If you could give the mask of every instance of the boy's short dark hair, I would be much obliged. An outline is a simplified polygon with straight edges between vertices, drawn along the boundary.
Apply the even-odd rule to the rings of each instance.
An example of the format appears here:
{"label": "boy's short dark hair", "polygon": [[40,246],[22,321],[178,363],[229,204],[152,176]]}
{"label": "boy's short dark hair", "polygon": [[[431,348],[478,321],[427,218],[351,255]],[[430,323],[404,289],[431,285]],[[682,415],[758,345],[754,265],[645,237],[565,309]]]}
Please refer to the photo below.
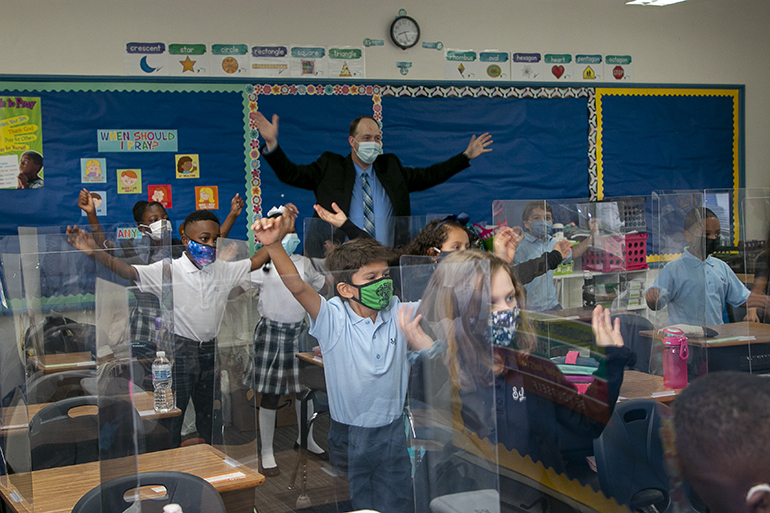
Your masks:
{"label": "boy's short dark hair", "polygon": [[683,390],[674,403],[673,423],[678,453],[686,457],[701,457],[715,465],[730,463],[742,469],[753,472],[766,467],[770,452],[767,447],[770,442],[770,379],[745,372],[723,371],[708,374],[694,380]]}
{"label": "boy's short dark hair", "polygon": [[686,214],[684,222],[684,230],[689,231],[692,226],[708,218],[718,218],[714,212],[707,208],[703,207],[697,207],[692,209]]}
{"label": "boy's short dark hair", "polygon": [[212,221],[219,225],[220,223],[218,217],[210,211],[201,209],[194,211],[188,215],[183,223],[182,228],[183,232],[187,232],[186,231],[187,226],[201,221]]}
{"label": "boy's short dark hair", "polygon": [[393,252],[379,243],[376,239],[370,238],[358,238],[346,242],[341,245],[334,248],[328,255],[325,260],[325,264],[328,270],[334,274],[335,284],[342,282],[347,283],[351,283],[352,277],[362,266],[379,261],[389,262],[394,256]]}
{"label": "boy's short dark hair", "polygon": [[553,211],[551,206],[545,201],[540,200],[536,200],[528,203],[525,207],[522,216],[522,221],[528,221],[532,213],[536,209],[545,209],[545,211],[553,216]]}
{"label": "boy's short dark hair", "polygon": [[351,122],[350,126],[349,135],[354,137],[356,135],[357,131],[359,125],[361,120],[365,119],[369,119],[377,123],[378,127],[380,126],[378,122],[373,117],[368,115],[363,115],[365,116],[360,116]]}

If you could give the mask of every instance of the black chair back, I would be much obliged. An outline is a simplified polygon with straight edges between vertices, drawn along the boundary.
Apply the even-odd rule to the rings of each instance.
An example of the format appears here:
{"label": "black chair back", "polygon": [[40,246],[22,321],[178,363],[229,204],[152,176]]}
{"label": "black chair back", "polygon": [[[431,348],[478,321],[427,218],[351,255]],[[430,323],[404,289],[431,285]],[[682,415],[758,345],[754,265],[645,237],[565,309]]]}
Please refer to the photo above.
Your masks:
{"label": "black chair back", "polygon": [[124,511],[133,504],[125,499],[126,492],[138,487],[163,486],[167,492],[164,498],[141,500],[141,511],[145,513],[160,513],[168,502],[179,504],[185,513],[226,513],[224,502],[214,486],[199,477],[187,473],[166,471],[167,472],[151,472],[125,476],[103,483],[86,493],[73,508],[72,513],[95,513]]}

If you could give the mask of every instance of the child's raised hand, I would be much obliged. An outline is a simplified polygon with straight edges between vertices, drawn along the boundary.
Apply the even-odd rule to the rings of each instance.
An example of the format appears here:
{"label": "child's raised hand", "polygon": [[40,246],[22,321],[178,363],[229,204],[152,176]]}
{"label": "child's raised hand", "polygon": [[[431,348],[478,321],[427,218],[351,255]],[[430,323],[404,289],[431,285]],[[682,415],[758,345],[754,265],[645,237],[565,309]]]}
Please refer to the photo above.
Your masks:
{"label": "child's raised hand", "polygon": [[283,216],[278,218],[261,218],[255,221],[251,227],[251,229],[255,234],[256,239],[264,245],[267,246],[280,242],[283,237],[281,233],[281,228]]}
{"label": "child's raised hand", "polygon": [[562,260],[566,259],[569,256],[572,246],[569,240],[564,239],[564,240],[559,241],[554,245],[554,249],[556,249],[562,256]]}
{"label": "child's raised hand", "polygon": [[409,347],[413,350],[423,350],[432,347],[433,343],[433,339],[424,332],[420,325],[422,318],[422,313],[412,318],[415,308],[414,306],[402,305],[399,310],[399,324],[407,339]]}
{"label": "child's raised hand", "polygon": [[240,196],[237,192],[231,201],[231,209],[230,213],[236,217],[240,215],[245,204],[244,200]]}
{"label": "child's raised hand", "polygon": [[334,213],[327,210],[318,204],[314,205],[314,209],[321,219],[335,227],[339,228],[347,221],[348,217],[339,207],[334,201],[331,206],[334,211]]}
{"label": "child's raised hand", "polygon": [[66,232],[68,243],[76,249],[90,256],[92,256],[94,252],[98,250],[97,246],[92,235],[76,226],[68,226]]}
{"label": "child's raised hand", "polygon": [[78,199],[78,206],[87,214],[91,214],[95,213],[96,209],[94,202],[92,197],[87,189],[83,188],[80,192]]}
{"label": "child's raised hand", "polygon": [[602,347],[607,347],[612,346],[621,348],[624,344],[623,338],[620,332],[620,319],[616,318],[614,324],[612,323],[609,309],[603,309],[601,305],[597,305],[592,314],[592,328],[595,338],[597,346]]}
{"label": "child's raised hand", "polygon": [[510,265],[513,261],[516,249],[519,243],[523,238],[523,234],[519,235],[515,230],[509,227],[504,227],[498,231],[494,238],[493,244],[495,254],[504,260]]}

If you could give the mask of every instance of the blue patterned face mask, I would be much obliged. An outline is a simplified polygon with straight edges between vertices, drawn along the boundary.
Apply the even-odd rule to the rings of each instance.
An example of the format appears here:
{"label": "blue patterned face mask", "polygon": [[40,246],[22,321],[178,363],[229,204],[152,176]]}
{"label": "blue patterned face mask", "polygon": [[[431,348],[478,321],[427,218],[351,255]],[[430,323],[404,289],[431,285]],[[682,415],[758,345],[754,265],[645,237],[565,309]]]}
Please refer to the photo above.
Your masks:
{"label": "blue patterned face mask", "polygon": [[216,258],[216,248],[211,246],[204,245],[193,240],[189,240],[187,247],[187,251],[192,259],[198,266],[202,268],[214,262]]}
{"label": "blue patterned face mask", "polygon": [[490,313],[489,325],[491,342],[495,345],[506,347],[511,345],[516,333],[520,316],[520,309],[517,307],[514,308]]}
{"label": "blue patterned face mask", "polygon": [[300,242],[299,236],[295,233],[288,233],[283,239],[281,243],[288,255],[292,255],[296,250]]}

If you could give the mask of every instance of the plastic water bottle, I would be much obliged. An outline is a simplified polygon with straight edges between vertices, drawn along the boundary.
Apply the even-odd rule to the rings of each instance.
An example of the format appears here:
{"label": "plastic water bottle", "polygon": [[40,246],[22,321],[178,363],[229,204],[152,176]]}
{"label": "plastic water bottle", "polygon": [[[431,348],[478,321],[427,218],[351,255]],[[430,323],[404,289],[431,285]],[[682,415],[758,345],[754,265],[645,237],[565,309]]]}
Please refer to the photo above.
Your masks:
{"label": "plastic water bottle", "polygon": [[154,410],[159,413],[164,413],[173,410],[175,406],[172,386],[171,363],[165,356],[165,351],[157,351],[155,360],[152,365],[152,371],[154,394]]}
{"label": "plastic water bottle", "polygon": [[678,389],[685,388],[688,382],[687,369],[687,360],[689,353],[687,339],[681,330],[669,327],[664,329],[663,342],[663,355],[664,387],[672,389]]}

